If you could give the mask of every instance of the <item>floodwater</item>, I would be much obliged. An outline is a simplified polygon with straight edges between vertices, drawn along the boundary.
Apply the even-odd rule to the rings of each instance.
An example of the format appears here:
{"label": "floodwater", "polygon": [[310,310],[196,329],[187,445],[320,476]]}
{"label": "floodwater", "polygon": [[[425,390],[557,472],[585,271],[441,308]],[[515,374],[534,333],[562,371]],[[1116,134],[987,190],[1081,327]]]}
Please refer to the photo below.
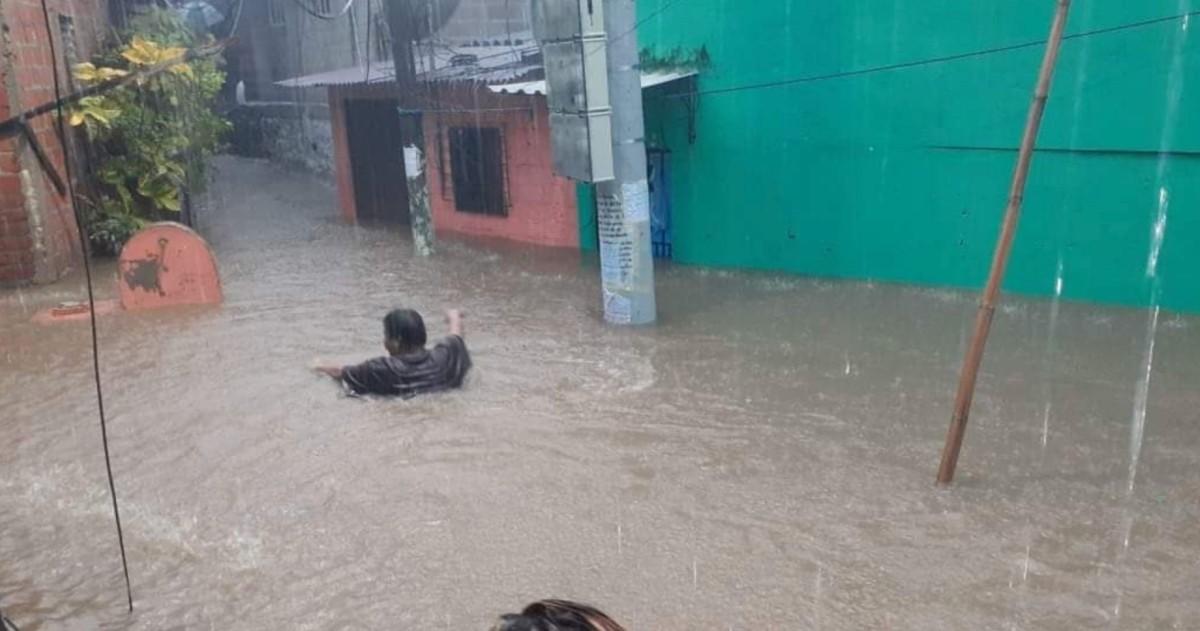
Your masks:
{"label": "floodwater", "polygon": [[[933,486],[974,297],[950,291],[665,267],[659,276],[662,325],[630,332],[599,322],[597,269],[575,255],[486,244],[445,243],[431,260],[414,259],[405,233],[338,224],[330,189],[263,163],[225,158],[201,225],[219,256],[227,299],[224,307],[105,316],[99,321],[105,397],[137,610],[127,615],[95,410],[86,324],[29,324],[35,309],[81,296],[77,283],[0,293],[0,603],[23,629],[486,629],[494,615],[550,595],[595,602],[634,629],[1196,629],[1200,613],[1200,321],[1163,312],[1156,321],[1152,366],[1146,367],[1147,312],[1012,299],[998,315],[955,487]],[[307,370],[316,359],[349,362],[380,353],[381,315],[399,304],[430,314],[450,305],[465,308],[476,369],[465,391],[407,401],[350,399]],[[1139,385],[1148,373],[1142,427],[1135,431]]]}

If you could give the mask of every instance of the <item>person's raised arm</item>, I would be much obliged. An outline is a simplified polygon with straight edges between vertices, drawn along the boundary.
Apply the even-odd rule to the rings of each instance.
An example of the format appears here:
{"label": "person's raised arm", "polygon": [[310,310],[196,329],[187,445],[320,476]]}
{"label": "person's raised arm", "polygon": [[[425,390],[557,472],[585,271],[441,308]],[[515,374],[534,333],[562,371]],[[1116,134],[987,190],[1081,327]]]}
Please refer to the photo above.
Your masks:
{"label": "person's raised arm", "polygon": [[463,324],[463,315],[460,309],[450,309],[446,311],[446,320],[449,330],[449,334],[454,336],[463,337],[464,333]]}

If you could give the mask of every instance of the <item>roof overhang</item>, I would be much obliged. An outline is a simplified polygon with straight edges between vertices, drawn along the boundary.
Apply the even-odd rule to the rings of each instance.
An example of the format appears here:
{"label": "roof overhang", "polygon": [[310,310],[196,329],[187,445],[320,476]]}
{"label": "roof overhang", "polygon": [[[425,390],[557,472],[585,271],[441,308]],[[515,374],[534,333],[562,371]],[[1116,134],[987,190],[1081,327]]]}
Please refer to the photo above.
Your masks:
{"label": "roof overhang", "polygon": [[[546,80],[536,80],[515,83],[489,84],[488,89],[494,93],[505,94],[546,95]],[[695,70],[677,70],[675,71],[662,71],[646,72],[641,74],[641,85],[644,90],[695,76],[699,73]]]}

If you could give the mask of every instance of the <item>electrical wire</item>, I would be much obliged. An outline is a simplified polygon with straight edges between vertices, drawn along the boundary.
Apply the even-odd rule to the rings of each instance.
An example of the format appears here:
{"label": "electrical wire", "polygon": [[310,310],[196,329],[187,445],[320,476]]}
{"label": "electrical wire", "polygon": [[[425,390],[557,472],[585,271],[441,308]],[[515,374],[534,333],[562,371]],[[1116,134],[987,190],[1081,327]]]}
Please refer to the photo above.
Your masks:
{"label": "electrical wire", "polygon": [[[533,52],[541,49],[537,46],[532,46],[519,49],[510,46],[509,48],[500,52],[476,57],[475,62],[506,56],[513,56],[515,60],[519,60],[524,53]],[[462,53],[469,50],[470,47],[463,47],[458,52]]]}
{"label": "electrical wire", "polygon": [[[295,93],[295,109],[302,139],[306,146],[309,142],[308,126],[305,121],[308,108],[310,104],[306,92],[297,86]],[[297,68],[303,70],[304,66],[304,36],[305,20],[296,20],[296,58]],[[347,7],[352,3],[348,2]]]}
{"label": "electrical wire", "polygon": [[77,225],[84,266],[89,306],[93,372],[105,462],[127,594],[128,610],[133,612],[133,602],[131,584],[109,448],[101,379],[94,291],[90,258],[89,240],[77,199],[74,191],[70,151],[67,136],[59,75],[59,61],[54,41],[54,36],[47,0],[40,0],[51,60],[51,69],[53,76],[53,85],[57,106],[57,128],[63,156],[64,172],[70,202]]}
{"label": "electrical wire", "polygon": [[[475,57],[475,62],[492,59],[505,56],[514,56],[514,62],[520,60],[520,56],[526,53],[539,51],[540,47],[534,46],[521,49],[507,49],[501,52]],[[499,66],[490,68],[477,68],[473,73],[465,73],[458,78],[461,80],[466,80],[481,76],[500,67]],[[390,73],[385,70],[377,83],[384,82],[395,77],[394,65]],[[464,47],[458,52],[466,54],[470,47]]]}
{"label": "electrical wire", "polygon": [[[865,75],[944,63],[987,56],[1043,46],[1049,43],[1044,39],[1022,43],[949,55],[832,73],[785,79],[705,90],[696,90],[668,95],[662,98],[687,98],[705,95],[715,95],[746,91],[766,89]],[[1128,30],[1200,16],[1200,10],[1086,31],[1064,36],[1063,41],[1080,39]]]}
{"label": "electrical wire", "polygon": [[313,9],[302,0],[294,0],[292,1],[306,13],[315,18],[325,20],[334,20],[339,19],[347,14],[356,0],[348,0],[341,10],[333,14],[327,14]]}
{"label": "electrical wire", "polygon": [[364,79],[364,83],[370,84],[370,73],[374,50],[371,45],[372,24],[373,20],[372,4],[372,0],[366,0],[366,35],[365,39],[366,57]]}
{"label": "electrical wire", "polygon": [[609,44],[622,39],[636,32],[643,25],[647,22],[659,16],[679,0],[666,0],[659,8],[635,23],[633,27],[617,36],[609,39],[608,42]]}
{"label": "electrical wire", "polygon": [[240,21],[245,0],[238,0],[238,2],[230,28],[224,39],[232,38],[236,34]]}
{"label": "electrical wire", "polygon": [[[506,0],[506,26],[509,45],[507,50],[475,58],[476,62],[509,55],[513,56],[515,60],[520,60],[525,53],[540,51],[541,47],[536,45],[519,49],[512,44],[511,33],[508,24],[507,12],[509,0]],[[638,28],[647,22],[659,16],[680,0],[666,0],[660,7],[637,22],[628,30],[614,37],[608,39],[609,44],[622,39],[636,32]],[[486,69],[479,69],[477,75],[468,75],[464,78],[485,74]],[[592,55],[607,48],[598,48],[587,54]]]}
{"label": "electrical wire", "polygon": [[511,8],[510,6],[511,0],[505,0],[504,8],[505,20],[506,38],[505,43],[518,61],[521,58],[521,54],[517,50],[512,36],[511,21]]}
{"label": "electrical wire", "polygon": [[[512,56],[514,61],[518,61],[527,53],[540,51],[540,46],[536,45],[518,48],[511,42],[511,32],[509,32],[509,44],[506,50],[499,52],[476,57],[475,62],[488,60],[506,56]],[[609,43],[620,40],[635,32],[640,26],[657,17],[679,1],[677,0],[667,0],[664,4],[650,14],[640,20],[630,29],[614,37],[609,39]],[[474,76],[480,76],[489,70],[480,68],[474,75],[465,75],[463,79],[468,79]],[[394,78],[394,69],[391,75],[385,74],[380,79]],[[468,48],[463,48],[460,52],[464,52]],[[590,55],[597,51],[593,51]]]}

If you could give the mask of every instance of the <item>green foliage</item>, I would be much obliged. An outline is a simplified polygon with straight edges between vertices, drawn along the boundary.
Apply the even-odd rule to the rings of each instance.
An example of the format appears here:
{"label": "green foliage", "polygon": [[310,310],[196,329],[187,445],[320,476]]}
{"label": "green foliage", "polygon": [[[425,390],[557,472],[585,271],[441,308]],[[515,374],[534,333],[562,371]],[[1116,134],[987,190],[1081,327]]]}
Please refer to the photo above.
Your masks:
{"label": "green foliage", "polygon": [[186,185],[196,189],[203,184],[210,160],[231,124],[215,112],[216,98],[224,82],[223,61],[218,54],[186,61],[186,50],[212,42],[208,35],[202,40],[172,12],[153,9],[134,18],[121,43],[102,52],[92,62],[77,65],[73,74],[82,85],[91,85],[165,65],[168,70],[83,100],[70,114],[70,124],[83,127],[95,151],[94,187],[97,199],[91,201],[87,227],[94,246],[101,251],[116,253],[131,233],[147,221],[173,217],[181,208],[181,191]]}
{"label": "green foliage", "polygon": [[702,46],[697,49],[687,49],[678,47],[667,51],[656,52],[649,48],[642,48],[639,53],[641,68],[646,71],[700,70],[708,68],[712,62],[706,47]]}
{"label": "green foliage", "polygon": [[115,256],[130,237],[147,223],[145,220],[131,213],[128,206],[118,201],[108,200],[89,209],[88,234],[95,252],[99,254]]}

